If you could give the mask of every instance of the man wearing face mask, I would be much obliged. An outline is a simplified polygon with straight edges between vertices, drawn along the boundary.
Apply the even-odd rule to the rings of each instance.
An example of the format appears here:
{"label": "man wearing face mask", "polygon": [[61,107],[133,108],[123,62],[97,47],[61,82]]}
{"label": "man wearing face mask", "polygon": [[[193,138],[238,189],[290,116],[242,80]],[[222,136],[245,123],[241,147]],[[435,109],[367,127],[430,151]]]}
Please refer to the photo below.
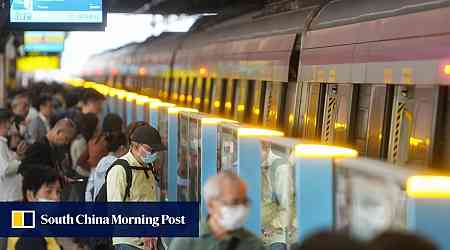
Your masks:
{"label": "man wearing face mask", "polygon": [[[44,165],[34,165],[30,170],[25,173],[22,181],[23,201],[26,202],[59,202],[60,200],[61,187],[63,180],[57,171],[54,169]],[[7,250],[27,250],[31,249],[36,250],[60,250],[62,249],[56,239],[52,237],[32,237],[34,238],[26,237],[21,238],[13,237],[8,238]]]}
{"label": "man wearing face mask", "polygon": [[261,250],[265,249],[262,241],[255,235],[242,227],[250,209],[247,194],[246,183],[230,170],[226,170],[221,172],[216,176],[210,178],[204,187],[204,197],[208,210],[208,218],[206,222],[202,223],[199,238],[176,238],[171,244],[169,250],[183,250],[185,249],[194,250],[215,249],[220,250]]}
{"label": "man wearing face mask", "polygon": [[[157,193],[156,191],[158,175],[154,167],[155,162],[158,160],[160,151],[166,150],[166,148],[162,143],[159,132],[148,124],[135,129],[130,138],[130,151],[114,163],[107,173],[106,183],[107,197],[107,202],[146,202],[157,201]],[[162,249],[157,238],[149,238],[113,237],[113,244],[116,250],[137,250],[141,249],[150,250]],[[128,167],[117,163],[122,160],[126,160]],[[127,172],[126,168],[131,169],[131,177]]]}

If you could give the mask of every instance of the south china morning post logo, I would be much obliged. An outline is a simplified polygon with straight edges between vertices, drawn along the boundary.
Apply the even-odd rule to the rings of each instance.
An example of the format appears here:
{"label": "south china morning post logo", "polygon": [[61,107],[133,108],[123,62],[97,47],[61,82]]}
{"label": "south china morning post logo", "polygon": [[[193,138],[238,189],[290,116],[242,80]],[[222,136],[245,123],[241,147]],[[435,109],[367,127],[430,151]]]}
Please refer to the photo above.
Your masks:
{"label": "south china morning post logo", "polygon": [[7,218],[7,220],[0,220],[0,237],[16,237],[20,236],[35,237],[41,236],[50,237],[175,237],[198,237],[200,215],[198,203],[190,202],[162,202],[140,203],[88,203],[67,203],[0,203],[0,218]]}
{"label": "south china morning post logo", "polygon": [[11,215],[11,228],[14,229],[34,229],[35,227],[35,211],[31,210],[12,210]]}

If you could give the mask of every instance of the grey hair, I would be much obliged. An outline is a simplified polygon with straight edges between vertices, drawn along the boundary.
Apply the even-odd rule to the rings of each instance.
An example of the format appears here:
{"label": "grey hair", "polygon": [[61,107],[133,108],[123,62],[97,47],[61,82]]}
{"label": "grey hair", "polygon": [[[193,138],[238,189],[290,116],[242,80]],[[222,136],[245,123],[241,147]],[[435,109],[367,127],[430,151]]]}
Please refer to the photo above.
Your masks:
{"label": "grey hair", "polygon": [[[242,182],[242,179],[237,175],[233,172],[229,170],[224,170],[214,176],[209,178],[203,188],[203,195],[205,202],[207,202],[211,200],[216,199],[221,195],[221,190],[222,182],[225,181],[230,181],[234,183],[238,184]],[[235,185],[238,186],[240,185]]]}

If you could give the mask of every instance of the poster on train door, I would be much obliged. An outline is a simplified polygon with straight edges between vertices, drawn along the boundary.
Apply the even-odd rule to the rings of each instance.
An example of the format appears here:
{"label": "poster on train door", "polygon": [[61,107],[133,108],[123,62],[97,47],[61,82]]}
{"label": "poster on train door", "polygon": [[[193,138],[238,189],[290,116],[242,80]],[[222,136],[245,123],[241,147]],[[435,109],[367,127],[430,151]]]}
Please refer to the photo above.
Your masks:
{"label": "poster on train door", "polygon": [[188,195],[189,201],[200,201],[201,185],[201,146],[200,148],[201,140],[201,125],[200,119],[195,119],[191,118],[189,121],[189,125],[188,158],[188,183],[190,184],[188,187]]}
{"label": "poster on train door", "polygon": [[295,186],[294,161],[292,156],[293,148],[280,145],[270,142],[261,142],[262,149],[261,170],[261,223],[263,236],[263,240],[269,249],[273,249],[282,244],[285,248],[298,240],[297,233],[296,211],[295,200]]}
{"label": "poster on train door", "polygon": [[222,127],[221,125],[218,129],[218,157],[217,172],[224,170],[231,170],[237,173],[238,159],[238,144],[237,129],[229,127]]}
{"label": "poster on train door", "polygon": [[188,178],[189,158],[189,143],[188,145],[189,137],[189,128],[188,124],[190,119],[184,114],[180,114],[178,122],[178,157],[177,180],[177,201],[189,201],[188,194],[188,188],[189,182]]}
{"label": "poster on train door", "polygon": [[378,234],[388,229],[395,230],[402,230],[406,229],[406,194],[400,182],[389,176],[384,176],[374,175],[367,171],[343,168],[335,168],[335,226],[337,230],[348,232],[356,237],[364,240],[368,240],[374,237]]}
{"label": "poster on train door", "polygon": [[[161,201],[165,201],[167,197],[167,185],[168,187],[167,178],[168,166],[167,151],[162,151],[160,154],[160,181],[159,185],[160,191],[160,199]],[[166,107],[159,107],[158,114],[158,130],[160,134],[162,142],[164,145],[168,146],[168,108]]]}

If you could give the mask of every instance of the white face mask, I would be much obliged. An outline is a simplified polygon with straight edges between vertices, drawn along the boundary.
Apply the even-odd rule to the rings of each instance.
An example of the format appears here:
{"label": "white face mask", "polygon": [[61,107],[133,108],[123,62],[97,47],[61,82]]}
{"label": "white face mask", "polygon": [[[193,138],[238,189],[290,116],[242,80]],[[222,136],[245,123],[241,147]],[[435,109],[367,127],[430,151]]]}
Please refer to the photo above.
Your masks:
{"label": "white face mask", "polygon": [[236,206],[225,206],[221,207],[221,217],[218,222],[225,229],[229,231],[235,230],[241,227],[244,223],[249,211],[248,207],[244,205],[238,205]]}
{"label": "white face mask", "polygon": [[36,201],[41,202],[56,202],[56,201],[44,198],[38,198],[38,200]]}

